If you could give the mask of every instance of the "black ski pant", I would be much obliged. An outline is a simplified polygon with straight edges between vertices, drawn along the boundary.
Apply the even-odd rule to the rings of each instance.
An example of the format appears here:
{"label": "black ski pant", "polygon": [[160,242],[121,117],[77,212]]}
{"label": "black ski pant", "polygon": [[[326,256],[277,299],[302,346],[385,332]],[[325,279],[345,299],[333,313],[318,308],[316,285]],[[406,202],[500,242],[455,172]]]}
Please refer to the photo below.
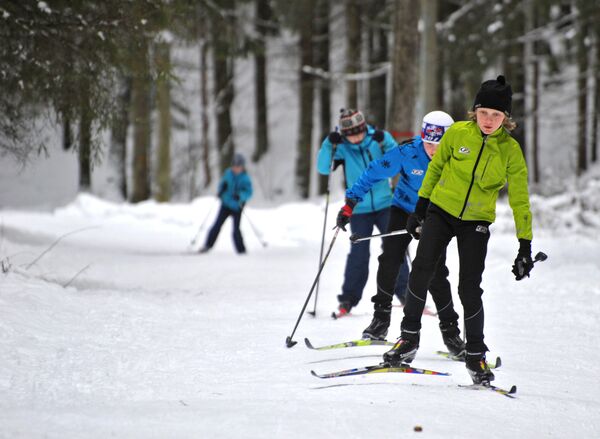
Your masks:
{"label": "black ski pant", "polygon": [[221,228],[225,221],[230,216],[232,216],[233,222],[233,239],[236,250],[239,253],[245,253],[246,250],[240,228],[242,210],[236,211],[228,208],[223,204],[221,204],[217,217],[208,234],[205,245],[206,248],[212,248],[215,243],[220,232]]}
{"label": "black ski pant", "polygon": [[[490,223],[485,221],[465,221],[454,217],[435,205],[431,203],[427,213],[417,251],[409,278],[407,297],[401,329],[408,333],[418,333],[421,327],[421,318],[425,303],[427,290],[436,269],[436,263],[444,253],[451,239],[456,236],[460,264],[458,292],[464,311],[466,342],[467,353],[484,353],[488,350],[484,342],[484,311],[481,297],[483,292],[480,286],[485,265]],[[436,290],[429,289],[435,299]]]}
{"label": "black ski pant", "polygon": [[[377,294],[370,299],[374,303],[375,313],[389,313],[392,302],[396,280],[401,266],[404,262],[407,249],[412,239],[411,234],[401,234],[383,238],[383,251],[378,259],[379,263],[377,274]],[[454,309],[450,284],[448,280],[449,271],[445,264],[445,250],[437,259],[429,287],[441,322],[455,322],[459,319]],[[409,213],[393,205],[390,209],[390,216],[386,232],[405,229]],[[385,318],[382,314],[378,318]],[[410,293],[407,292],[407,300]]]}

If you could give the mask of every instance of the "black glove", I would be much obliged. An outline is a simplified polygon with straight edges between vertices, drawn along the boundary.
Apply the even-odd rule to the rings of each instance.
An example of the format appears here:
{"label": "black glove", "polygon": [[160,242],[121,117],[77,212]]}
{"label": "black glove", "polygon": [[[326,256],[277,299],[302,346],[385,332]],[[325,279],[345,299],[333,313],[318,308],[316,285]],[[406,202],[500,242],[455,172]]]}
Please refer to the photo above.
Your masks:
{"label": "black glove", "polygon": [[343,230],[346,231],[345,226],[349,223],[352,213],[353,209],[357,203],[357,201],[353,199],[346,198],[346,204],[342,207],[338,213],[336,221],[336,225]]}
{"label": "black glove", "polygon": [[342,137],[340,133],[336,131],[332,132],[328,135],[328,137],[329,141],[333,144],[339,144],[343,142]]}
{"label": "black glove", "polygon": [[517,281],[522,280],[525,276],[529,277],[534,264],[532,260],[531,253],[531,241],[526,239],[519,239],[520,247],[516,258],[512,267],[512,273],[514,274]]}
{"label": "black glove", "polygon": [[373,140],[377,142],[382,142],[384,139],[384,132],[380,130],[377,130],[373,133],[372,138]]}
{"label": "black glove", "polygon": [[224,182],[221,187],[218,193],[218,197],[221,198],[224,193],[227,189],[228,185],[227,186],[227,182]]}
{"label": "black glove", "polygon": [[407,220],[406,229],[411,235],[415,240],[419,240],[421,235],[421,229],[423,225],[429,203],[429,199],[421,197],[419,197],[418,201],[415,208],[415,212],[409,215]]}

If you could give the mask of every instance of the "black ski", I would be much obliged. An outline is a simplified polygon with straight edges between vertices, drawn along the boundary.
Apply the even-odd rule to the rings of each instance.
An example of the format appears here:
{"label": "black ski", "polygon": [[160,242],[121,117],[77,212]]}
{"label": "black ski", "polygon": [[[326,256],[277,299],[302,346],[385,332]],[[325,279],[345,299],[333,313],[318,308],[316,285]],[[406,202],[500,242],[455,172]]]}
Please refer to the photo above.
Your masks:
{"label": "black ski", "polygon": [[323,374],[319,374],[312,370],[311,369],[311,374],[316,377],[323,379],[367,374],[378,373],[407,373],[427,375],[449,376],[449,373],[435,371],[433,370],[416,368],[412,367],[407,364],[402,364],[398,366],[392,366],[382,362],[381,364],[344,370]]}
{"label": "black ski", "polygon": [[305,338],[305,342],[306,346],[310,349],[317,350],[326,350],[343,348],[377,345],[393,346],[394,343],[383,340],[360,339],[341,343],[316,347],[312,345],[308,338]]}
{"label": "black ski", "polygon": [[516,385],[511,386],[511,388],[507,390],[487,383],[481,383],[483,384],[460,385],[458,387],[467,389],[476,390],[489,390],[500,394],[510,398],[516,398],[515,396],[517,389]]}
{"label": "black ski", "polygon": [[[446,358],[456,361],[464,362],[465,361],[464,357],[456,356],[451,355],[449,352],[443,351],[436,351],[437,354]],[[495,362],[487,362],[489,368],[492,369],[496,369],[500,368],[502,364],[502,360],[498,355],[495,360]]]}

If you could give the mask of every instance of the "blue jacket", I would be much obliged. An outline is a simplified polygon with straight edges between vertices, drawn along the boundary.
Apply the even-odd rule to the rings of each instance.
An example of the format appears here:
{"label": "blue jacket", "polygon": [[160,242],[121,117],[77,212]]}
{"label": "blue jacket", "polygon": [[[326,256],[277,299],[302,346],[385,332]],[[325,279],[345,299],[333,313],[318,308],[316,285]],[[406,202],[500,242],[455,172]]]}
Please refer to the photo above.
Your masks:
{"label": "blue jacket", "polygon": [[402,144],[388,152],[380,159],[370,163],[368,169],[364,171],[360,177],[346,192],[346,198],[362,200],[367,192],[375,185],[382,181],[400,174],[394,193],[392,204],[402,209],[408,213],[413,213],[418,199],[418,191],[421,186],[430,161],[429,157],[425,151],[421,136],[415,136],[412,141]]}
{"label": "blue jacket", "polygon": [[[334,163],[343,162],[344,166],[346,188],[351,187],[359,178],[370,162],[383,157],[384,153],[395,148],[397,144],[391,135],[384,131],[384,140],[380,144],[372,139],[375,128],[368,126],[366,136],[360,144],[355,145],[343,138],[343,142],[337,145],[334,157]],[[380,181],[372,185],[363,195],[360,202],[354,208],[354,214],[368,213],[388,208],[392,200],[392,193],[388,181]],[[330,173],[332,150],[332,144],[326,137],[320,148],[317,160],[317,169],[320,174],[326,175]]]}
{"label": "blue jacket", "polygon": [[228,208],[234,211],[239,211],[243,206],[251,197],[253,192],[251,180],[245,170],[239,174],[234,174],[230,167],[228,168],[223,175],[218,186],[218,194],[223,204]]}

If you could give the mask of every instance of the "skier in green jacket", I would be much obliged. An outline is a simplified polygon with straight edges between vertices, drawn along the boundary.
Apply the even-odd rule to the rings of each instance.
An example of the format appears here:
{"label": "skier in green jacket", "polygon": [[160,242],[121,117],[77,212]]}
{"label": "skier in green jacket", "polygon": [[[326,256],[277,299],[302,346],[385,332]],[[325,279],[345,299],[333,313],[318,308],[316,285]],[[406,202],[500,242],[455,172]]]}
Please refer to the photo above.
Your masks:
{"label": "skier in green jacket", "polygon": [[489,226],[494,222],[496,202],[500,190],[508,182],[508,197],[513,214],[520,247],[512,270],[518,281],[528,276],[533,266],[531,255],[532,223],[528,191],[527,166],[519,144],[508,132],[516,126],[510,118],[513,91],[503,76],[498,76],[496,80],[485,81],[476,95],[469,121],[455,123],[447,131],[441,141],[439,149],[430,164],[420,190],[415,212],[407,219],[407,229],[415,239],[420,239],[410,275],[400,337],[392,349],[384,354],[384,361],[393,364],[411,362],[415,357],[419,344],[420,321],[426,298],[428,285],[434,273],[435,263],[444,252],[452,237],[457,238],[460,268],[458,292],[464,309],[466,341],[466,367],[475,384],[487,384],[495,378],[484,358],[488,349],[484,342],[484,315],[481,284],[489,237]]}

